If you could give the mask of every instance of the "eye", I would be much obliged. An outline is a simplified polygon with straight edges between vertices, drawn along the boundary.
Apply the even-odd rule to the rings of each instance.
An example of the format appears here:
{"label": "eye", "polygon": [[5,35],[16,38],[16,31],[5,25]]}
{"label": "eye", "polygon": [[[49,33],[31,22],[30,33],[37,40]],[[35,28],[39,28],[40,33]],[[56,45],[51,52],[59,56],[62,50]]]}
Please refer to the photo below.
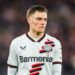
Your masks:
{"label": "eye", "polygon": [[47,21],[47,18],[43,19],[46,21]]}
{"label": "eye", "polygon": [[43,19],[41,18],[36,18],[36,20],[40,20],[39,21]]}

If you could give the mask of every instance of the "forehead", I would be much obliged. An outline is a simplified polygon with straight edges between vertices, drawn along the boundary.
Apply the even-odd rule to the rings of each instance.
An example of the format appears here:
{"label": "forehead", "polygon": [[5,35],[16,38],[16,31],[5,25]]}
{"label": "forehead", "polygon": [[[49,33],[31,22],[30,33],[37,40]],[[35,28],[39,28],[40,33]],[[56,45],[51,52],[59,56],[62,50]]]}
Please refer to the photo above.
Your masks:
{"label": "forehead", "polygon": [[47,13],[45,12],[41,12],[37,11],[31,16],[36,17],[47,18]]}

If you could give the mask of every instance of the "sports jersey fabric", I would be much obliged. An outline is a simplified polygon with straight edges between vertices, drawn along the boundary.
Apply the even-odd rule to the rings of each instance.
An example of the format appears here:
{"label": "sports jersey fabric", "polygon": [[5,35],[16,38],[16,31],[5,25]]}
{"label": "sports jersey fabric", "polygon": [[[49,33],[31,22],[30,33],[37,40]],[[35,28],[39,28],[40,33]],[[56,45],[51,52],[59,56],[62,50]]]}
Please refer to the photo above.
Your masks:
{"label": "sports jersey fabric", "polygon": [[[37,41],[36,41],[29,36],[27,32],[26,34],[24,34],[16,38],[11,42],[9,54],[8,61],[7,60],[8,67],[10,67],[14,69],[17,69],[15,73],[11,74],[12,75],[53,75],[52,70],[54,70],[53,67],[53,65],[59,65],[57,64],[61,65],[62,61],[62,53],[60,41],[53,37],[47,34],[45,34]],[[8,75],[10,74],[10,69],[8,72]],[[59,69],[58,66],[57,68]]]}

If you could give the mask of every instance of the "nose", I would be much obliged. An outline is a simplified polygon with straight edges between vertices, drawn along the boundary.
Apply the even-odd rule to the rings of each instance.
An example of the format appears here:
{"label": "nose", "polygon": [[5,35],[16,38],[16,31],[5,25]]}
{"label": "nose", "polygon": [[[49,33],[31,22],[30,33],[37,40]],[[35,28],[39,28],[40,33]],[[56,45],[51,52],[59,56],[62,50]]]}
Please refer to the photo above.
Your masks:
{"label": "nose", "polygon": [[43,23],[41,23],[41,25],[46,25]]}

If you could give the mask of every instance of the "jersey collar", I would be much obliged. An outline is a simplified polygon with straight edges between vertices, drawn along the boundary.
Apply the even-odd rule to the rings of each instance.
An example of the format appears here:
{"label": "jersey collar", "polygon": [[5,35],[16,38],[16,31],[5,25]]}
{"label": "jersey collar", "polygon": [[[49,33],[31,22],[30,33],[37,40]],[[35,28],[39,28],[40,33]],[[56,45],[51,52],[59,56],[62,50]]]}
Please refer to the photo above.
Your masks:
{"label": "jersey collar", "polygon": [[39,42],[44,39],[44,37],[46,36],[45,32],[44,35],[37,41],[33,40],[28,34],[27,32],[26,35],[32,42]]}

